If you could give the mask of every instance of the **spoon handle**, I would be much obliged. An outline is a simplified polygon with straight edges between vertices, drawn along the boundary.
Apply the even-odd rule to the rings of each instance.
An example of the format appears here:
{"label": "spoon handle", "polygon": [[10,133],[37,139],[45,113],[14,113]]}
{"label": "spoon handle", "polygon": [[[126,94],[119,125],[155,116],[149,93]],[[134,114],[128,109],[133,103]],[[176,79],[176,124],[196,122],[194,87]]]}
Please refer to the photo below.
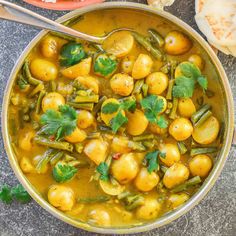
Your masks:
{"label": "spoon handle", "polygon": [[102,37],[97,37],[89,35],[83,33],[70,28],[63,25],[47,18],[40,15],[34,12],[7,1],[1,0],[0,1],[0,18],[25,24],[34,26],[40,28],[58,32],[65,34],[88,41],[98,43],[102,43],[103,39]]}

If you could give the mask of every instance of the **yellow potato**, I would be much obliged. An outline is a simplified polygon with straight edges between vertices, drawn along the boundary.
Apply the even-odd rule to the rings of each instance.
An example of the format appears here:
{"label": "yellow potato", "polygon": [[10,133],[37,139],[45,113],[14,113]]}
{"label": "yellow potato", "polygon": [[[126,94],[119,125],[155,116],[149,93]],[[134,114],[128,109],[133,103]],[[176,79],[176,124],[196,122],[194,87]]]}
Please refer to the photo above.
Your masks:
{"label": "yellow potato", "polygon": [[96,210],[96,208],[92,210],[88,213],[88,222],[95,225],[105,227],[109,227],[111,225],[111,221],[110,216],[108,212],[102,209],[97,208]]}
{"label": "yellow potato", "polygon": [[166,172],[163,178],[163,184],[169,189],[170,189],[180,184],[181,184],[187,180],[189,176],[189,172],[188,168],[184,165],[179,163],[176,163],[170,167]]}
{"label": "yellow potato", "polygon": [[158,96],[158,99],[161,99],[163,102],[163,107],[159,114],[161,114],[165,112],[167,108],[167,102],[166,98],[162,96]]}
{"label": "yellow potato", "polygon": [[147,168],[143,167],[138,174],[134,182],[135,185],[137,189],[139,189],[141,191],[146,192],[150,191],[159,183],[160,179],[158,175],[154,172],[150,173],[148,172]]}
{"label": "yellow potato", "polygon": [[86,139],[87,135],[85,131],[81,130],[80,129],[76,127],[76,129],[69,135],[65,137],[65,140],[71,143],[77,143],[82,142]]}
{"label": "yellow potato", "polygon": [[126,73],[127,74],[131,74],[132,72],[132,71],[135,61],[136,58],[133,56],[128,56],[124,58],[121,63],[121,68],[122,72]]}
{"label": "yellow potato", "polygon": [[78,115],[77,120],[77,126],[82,129],[85,129],[91,126],[94,122],[94,117],[91,113],[91,112],[84,110],[80,110],[78,111],[77,112]]}
{"label": "yellow potato", "polygon": [[121,137],[117,136],[112,139],[111,148],[111,150],[115,153],[129,153],[131,150],[132,149],[128,147],[129,139],[127,137],[119,136]]}
{"label": "yellow potato", "polygon": [[116,196],[120,194],[125,190],[125,186],[121,185],[117,182],[118,183],[114,184],[109,181],[99,180],[99,184],[101,188],[104,192],[105,193],[112,196]]}
{"label": "yellow potato", "polygon": [[56,92],[51,92],[49,93],[45,96],[44,97],[42,101],[42,108],[43,112],[45,112],[49,109],[58,110],[58,109],[60,105],[64,105],[65,104],[65,100],[63,96],[60,94]]}
{"label": "yellow potato", "polygon": [[100,139],[92,139],[94,140],[90,140],[85,146],[84,149],[84,153],[97,165],[101,164],[100,163],[105,161],[107,154],[108,145],[107,142],[99,140]]}
{"label": "yellow potato", "polygon": [[115,74],[110,81],[110,84],[111,88],[114,92],[116,94],[123,96],[129,96],[131,93],[134,87],[134,81],[132,77],[126,74],[118,73],[119,74]]}
{"label": "yellow potato", "polygon": [[37,58],[32,61],[30,65],[30,70],[33,76],[38,79],[44,81],[49,81],[54,80],[56,79],[58,74],[58,70],[55,64],[47,60],[43,59],[41,59]]}
{"label": "yellow potato", "polygon": [[183,54],[187,52],[191,49],[192,45],[192,43],[190,39],[184,34],[178,31],[172,31],[168,33],[165,38],[165,50],[168,54],[173,55],[179,55]]}
{"label": "yellow potato", "polygon": [[196,54],[194,54],[192,55],[188,58],[188,61],[192,63],[197,66],[200,70],[203,70],[204,68],[204,62],[202,58],[200,58],[202,57]]}
{"label": "yellow potato", "polygon": [[172,144],[171,143],[167,144],[164,144],[160,146],[160,151],[163,153],[165,153],[165,157],[160,157],[161,161],[167,166],[169,167],[172,166],[172,165],[180,160],[180,153],[177,145],[176,144]]}
{"label": "yellow potato", "polygon": [[28,174],[29,173],[36,173],[36,171],[33,165],[29,159],[30,158],[24,157],[22,157],[20,161],[20,167],[23,172]]}
{"label": "yellow potato", "polygon": [[151,94],[159,95],[161,94],[167,89],[169,80],[167,75],[162,72],[155,72],[151,74],[146,78],[146,83],[148,86],[148,93]]}
{"label": "yellow potato", "polygon": [[67,95],[71,95],[73,92],[73,86],[70,84],[64,84],[63,82],[59,82],[57,85],[57,90],[55,90],[63,96],[66,97]]}
{"label": "yellow potato", "polygon": [[171,194],[168,199],[168,203],[170,204],[172,209],[174,209],[181,205],[189,199],[189,195],[188,195],[185,193],[182,193],[178,194]]}
{"label": "yellow potato", "polygon": [[99,92],[99,83],[97,79],[91,76],[80,76],[76,78],[81,85],[88,89],[90,89],[96,94],[100,93]]}
{"label": "yellow potato", "polygon": [[135,136],[140,135],[145,131],[147,127],[149,122],[144,114],[141,110],[136,109],[134,113],[128,112],[127,113],[128,122],[126,128],[128,134]]}
{"label": "yellow potato", "polygon": [[149,123],[149,127],[150,131],[154,133],[155,134],[162,135],[167,133],[168,131],[168,129],[166,128],[160,128],[157,124],[151,123]]}
{"label": "yellow potato", "polygon": [[195,141],[200,144],[209,144],[215,141],[218,136],[220,128],[220,126],[219,122],[216,117],[212,116],[206,120],[201,126],[197,127],[194,128],[192,136]]}
{"label": "yellow potato", "polygon": [[184,117],[189,118],[196,112],[196,108],[192,100],[193,99],[187,98],[181,98],[183,99],[179,99],[178,105],[178,109],[180,116]]}
{"label": "yellow potato", "polygon": [[184,118],[177,118],[170,124],[169,129],[169,133],[178,141],[183,141],[187,139],[191,136],[193,132],[193,128],[192,124],[188,119]]}
{"label": "yellow potato", "polygon": [[80,76],[87,76],[90,72],[91,68],[92,58],[90,57],[83,60],[79,63],[77,64],[62,70],[61,71],[62,75],[70,79],[75,79]]}
{"label": "yellow potato", "polygon": [[211,169],[213,164],[211,158],[209,156],[202,154],[201,155],[197,155],[195,156],[190,160],[189,165],[190,171],[193,176],[207,177]]}
{"label": "yellow potato", "polygon": [[153,67],[153,62],[150,56],[146,54],[140,54],[134,64],[132,71],[132,77],[135,79],[142,79],[149,75],[151,73],[152,65]]}
{"label": "yellow potato", "polygon": [[134,38],[130,32],[124,31],[120,31],[122,32],[117,32],[113,34],[107,39],[105,41],[103,44],[103,46],[104,50],[108,53],[116,56],[117,57],[122,57],[127,55],[132,50],[134,43]]}

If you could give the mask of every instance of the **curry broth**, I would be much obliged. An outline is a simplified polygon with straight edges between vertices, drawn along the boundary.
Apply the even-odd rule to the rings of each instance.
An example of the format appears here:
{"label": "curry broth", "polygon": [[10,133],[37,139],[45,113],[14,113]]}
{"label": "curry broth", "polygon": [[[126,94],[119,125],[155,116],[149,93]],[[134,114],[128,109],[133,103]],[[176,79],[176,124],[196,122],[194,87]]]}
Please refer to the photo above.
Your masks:
{"label": "curry broth", "polygon": [[[171,23],[159,17],[140,12],[136,12],[128,10],[117,10],[106,10],[93,12],[85,14],[83,19],[75,25],[73,25],[73,28],[89,34],[98,35],[102,35],[106,32],[109,32],[115,28],[124,27],[128,27],[134,29],[140,33],[146,35],[149,28],[154,28],[163,36],[173,30],[183,31]],[[147,220],[136,218],[134,213],[125,211],[123,206],[116,198],[103,203],[76,203],[74,207],[71,211],[65,213],[72,217],[85,222],[89,221],[87,217],[90,211],[97,208],[106,210],[109,214],[112,221],[112,226],[119,226],[141,224]],[[190,55],[195,54],[201,55],[205,62],[205,67],[202,73],[208,77],[208,86],[216,95],[212,98],[205,97],[205,103],[211,104],[213,108],[212,112],[217,119],[221,122],[224,114],[223,97],[220,86],[218,76],[209,58],[198,44],[193,40],[193,46],[188,52],[183,55],[173,56],[168,56],[168,59],[172,59],[180,61],[186,61]],[[96,166],[93,162],[88,160],[90,164],[88,167],[80,168],[75,177],[70,181],[62,184],[73,189],[76,198],[92,198],[98,196],[104,195],[97,181],[91,181],[91,177],[94,173]],[[16,157],[20,160],[23,156],[28,158],[33,161],[33,158],[38,155],[42,155],[48,149],[33,142],[32,147],[29,151],[25,151],[18,147],[19,141],[29,132],[36,133],[30,122],[25,124],[23,128],[18,131],[14,127],[14,120],[19,119],[18,107],[11,104],[9,108],[9,113],[10,137],[15,149]],[[50,186],[57,183],[52,176],[52,168],[50,165],[47,172],[43,174],[31,173],[24,174],[46,201],[47,199],[47,194]],[[100,87],[100,92],[108,97],[120,97],[114,94],[110,88],[109,79],[99,77]],[[28,57],[30,61],[36,58],[44,58],[40,51],[40,45],[37,45],[32,51]],[[147,51],[136,42],[135,45],[129,54],[136,57],[141,53],[147,53]],[[198,110],[200,105],[197,105],[197,100],[202,93],[202,89],[197,88],[192,99]],[[159,192],[154,189],[143,194],[155,198],[160,198],[163,193]],[[159,216],[166,212],[173,210],[173,208],[169,203],[164,203],[161,208]],[[158,71],[165,63],[156,60],[152,57],[154,64],[152,71]],[[23,93],[15,86],[12,92],[14,94],[20,94],[20,99],[28,99],[27,94]],[[181,155],[180,163],[187,165],[190,159],[189,154]],[[161,142],[176,143],[175,139],[170,136],[160,138]],[[56,82],[71,83],[71,81],[60,75]],[[199,185],[184,192],[191,196],[194,192],[198,190]],[[47,59],[54,63],[59,67],[58,59],[52,58]],[[128,183],[127,188],[132,191],[134,187]],[[167,192],[164,198],[168,198],[171,193]],[[217,145],[219,141],[215,141],[211,146]],[[94,128],[87,128],[86,131],[89,132]],[[35,115],[35,119],[39,120],[39,115]],[[81,157],[87,159],[86,155],[82,154]],[[190,140],[186,143],[190,148]],[[67,41],[60,39],[62,44]],[[214,160],[215,155],[209,155]],[[29,102],[35,99],[30,97]],[[109,145],[112,141],[107,139]],[[48,83],[45,88],[49,88]],[[131,139],[130,135],[127,136]]]}

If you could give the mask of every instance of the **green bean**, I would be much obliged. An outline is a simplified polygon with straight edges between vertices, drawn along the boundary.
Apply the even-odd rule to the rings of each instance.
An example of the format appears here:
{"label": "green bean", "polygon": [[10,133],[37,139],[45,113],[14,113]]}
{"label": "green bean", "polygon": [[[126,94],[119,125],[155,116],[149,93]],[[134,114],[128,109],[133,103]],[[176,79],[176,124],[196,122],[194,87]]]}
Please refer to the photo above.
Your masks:
{"label": "green bean", "polygon": [[93,133],[89,133],[87,136],[87,139],[93,139],[98,138],[102,135],[98,132],[91,132]]}
{"label": "green bean", "polygon": [[224,122],[221,122],[220,129],[218,136],[218,137],[220,144],[223,143],[224,139],[225,124]]}
{"label": "green bean", "polygon": [[165,43],[164,39],[163,38],[160,34],[161,33],[159,33],[154,29],[149,29],[148,32],[152,37],[153,41],[158,44],[159,47],[163,47]]}
{"label": "green bean", "polygon": [[94,103],[80,103],[70,102],[68,101],[67,103],[68,105],[73,107],[77,109],[82,109],[90,111],[92,111],[94,106]]}
{"label": "green bean", "polygon": [[67,142],[61,141],[52,141],[48,139],[41,136],[36,136],[34,139],[34,140],[37,144],[53,148],[55,149],[64,150],[71,152],[73,151],[73,145]]}
{"label": "green bean", "polygon": [[64,155],[64,152],[60,151],[58,152],[50,159],[50,163],[51,165],[55,165],[59,160],[61,160]]}
{"label": "green bean", "polygon": [[148,93],[148,85],[147,84],[143,84],[142,89],[143,96],[146,97]]}
{"label": "green bean", "polygon": [[99,96],[97,95],[91,95],[89,96],[76,96],[74,100],[74,102],[79,103],[98,103],[99,99]]}
{"label": "green bean", "polygon": [[77,159],[75,157],[68,154],[65,154],[64,159],[65,162],[73,161]]}
{"label": "green bean", "polygon": [[152,141],[143,141],[143,144],[146,148],[151,149],[155,146],[155,143]]}
{"label": "green bean", "polygon": [[107,98],[108,97],[104,96],[100,98],[98,102],[95,106],[93,110],[93,113],[96,114],[99,112],[103,103]]}
{"label": "green bean", "polygon": [[153,55],[152,56],[161,61],[165,58],[164,57],[161,51],[155,47],[142,35],[138,33],[134,32],[135,33],[132,33],[136,41],[141,45],[149,52]]}
{"label": "green bean", "polygon": [[175,83],[175,80],[173,79],[169,81],[167,93],[166,98],[168,100],[172,100],[172,93],[173,87]]}
{"label": "green bean", "polygon": [[51,81],[50,82],[50,88],[51,92],[55,92],[57,89],[57,85],[55,81],[53,80]]}
{"label": "green bean", "polygon": [[106,163],[108,167],[110,167],[112,162],[112,155],[109,155],[105,161],[105,163]]}
{"label": "green bean", "polygon": [[84,19],[84,16],[82,15],[78,16],[77,16],[70,19],[64,22],[63,25],[68,26],[74,25],[75,24],[79,22]]}
{"label": "green bean", "polygon": [[201,183],[202,181],[200,177],[198,176],[196,176],[188,180],[182,184],[181,184],[177,186],[170,191],[173,193],[178,193],[184,191],[185,191],[190,187],[194,186]]}
{"label": "green bean", "polygon": [[43,89],[42,92],[41,90],[37,100],[36,109],[36,114],[40,114],[42,101],[44,96],[46,95],[46,93]]}
{"label": "green bean", "polygon": [[132,195],[134,196],[130,196],[126,197],[125,201],[126,207],[125,206],[126,210],[127,210],[131,211],[140,206],[144,204],[144,198],[142,196],[138,195]]}
{"label": "green bean", "polygon": [[125,191],[121,193],[116,197],[120,200],[125,199],[127,197],[131,195],[132,194],[128,191]]}
{"label": "green bean", "polygon": [[65,40],[72,41],[72,42],[76,41],[76,38],[62,33],[51,31],[50,34],[57,37],[61,38]]}
{"label": "green bean", "polygon": [[205,105],[201,107],[198,111],[193,114],[191,118],[192,123],[195,124],[197,123],[204,113],[211,109],[211,105],[207,104],[205,104]]}
{"label": "green bean", "polygon": [[100,203],[109,201],[111,198],[108,196],[95,196],[97,197],[79,198],[77,201],[80,203]]}
{"label": "green bean", "polygon": [[154,139],[154,135],[152,134],[146,134],[142,135],[134,137],[133,138],[134,141],[142,141],[147,140]]}
{"label": "green bean", "polygon": [[26,60],[23,66],[23,70],[24,74],[27,79],[28,82],[33,85],[37,85],[43,83],[43,82],[39,80],[32,77],[29,67],[29,62],[30,61]]}
{"label": "green bean", "polygon": [[27,90],[31,87],[30,86],[27,81],[23,76],[24,75],[20,74],[18,76],[17,84],[21,91],[26,90]]}
{"label": "green bean", "polygon": [[144,83],[144,80],[137,80],[137,81],[134,86],[134,88],[132,94],[135,95],[141,93],[141,90]]}
{"label": "green bean", "polygon": [[128,143],[128,147],[132,149],[132,150],[139,151],[145,151],[146,150],[145,146],[142,146],[144,145],[140,142],[129,141]]}
{"label": "green bean", "polygon": [[82,143],[79,143],[75,144],[75,151],[80,154],[81,153],[82,153],[84,146]]}
{"label": "green bean", "polygon": [[166,172],[168,169],[169,168],[163,165],[160,165],[160,168],[163,173],[167,173]]}
{"label": "green bean", "polygon": [[209,110],[205,112],[201,117],[194,125],[195,128],[196,126],[196,128],[201,126],[206,120],[212,116],[212,112]]}
{"label": "green bean", "polygon": [[177,145],[179,150],[182,155],[186,153],[188,150],[184,142],[177,142]]}
{"label": "green bean", "polygon": [[33,89],[29,95],[30,98],[37,94],[38,93],[44,90],[44,85],[45,84],[41,83],[39,84]]}
{"label": "green bean", "polygon": [[56,151],[53,149],[48,149],[43,155],[39,161],[36,166],[36,170],[38,174],[39,174],[43,173],[47,165],[50,161],[53,156],[54,156]]}
{"label": "green bean", "polygon": [[83,168],[89,166],[89,163],[85,161],[73,160],[75,161],[72,161],[68,162],[68,165],[80,168]]}
{"label": "green bean", "polygon": [[99,128],[98,129],[101,131],[109,133],[113,133],[111,127],[101,125],[97,127]]}
{"label": "green bean", "polygon": [[207,154],[214,153],[218,151],[218,148],[216,147],[206,147],[204,148],[195,148],[191,149],[190,155],[193,156],[201,154]]}
{"label": "green bean", "polygon": [[175,119],[176,117],[177,110],[178,108],[178,98],[174,98],[173,101],[173,106],[169,116],[170,119]]}
{"label": "green bean", "polygon": [[170,74],[171,80],[174,80],[175,78],[175,71],[178,64],[178,62],[176,61],[171,60],[170,63]]}

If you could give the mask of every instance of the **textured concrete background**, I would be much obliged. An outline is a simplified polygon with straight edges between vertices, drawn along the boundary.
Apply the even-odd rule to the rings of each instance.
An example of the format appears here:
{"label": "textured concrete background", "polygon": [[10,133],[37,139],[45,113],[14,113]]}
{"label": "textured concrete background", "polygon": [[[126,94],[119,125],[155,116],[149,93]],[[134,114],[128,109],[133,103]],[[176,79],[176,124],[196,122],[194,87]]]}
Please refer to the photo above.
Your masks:
{"label": "textured concrete background", "polygon": [[[169,225],[153,231],[138,235],[157,236],[191,236],[236,236],[236,148],[232,148],[223,172],[214,187],[202,202],[187,214]],[[89,236],[96,235],[80,230],[76,229],[60,221],[53,217],[33,201],[27,205],[13,204],[9,206],[0,203],[0,236],[14,236],[18,235],[27,236],[48,236],[74,236],[78,235],[85,236]],[[4,89],[11,70],[17,59],[25,47],[39,31],[30,27],[0,20],[0,102],[2,103]],[[176,0],[175,4],[166,10],[171,12],[189,24],[197,30],[197,28],[193,18],[194,14],[194,0]],[[0,185],[6,183],[10,185],[14,185],[18,182],[9,165],[3,146],[2,137],[0,137]],[[220,54],[219,57],[228,75],[233,93],[236,102],[236,58]],[[66,12],[55,12],[42,10],[28,5],[19,0],[12,0],[12,1],[48,17],[55,19]],[[145,3],[145,0],[133,0],[133,2]]]}

